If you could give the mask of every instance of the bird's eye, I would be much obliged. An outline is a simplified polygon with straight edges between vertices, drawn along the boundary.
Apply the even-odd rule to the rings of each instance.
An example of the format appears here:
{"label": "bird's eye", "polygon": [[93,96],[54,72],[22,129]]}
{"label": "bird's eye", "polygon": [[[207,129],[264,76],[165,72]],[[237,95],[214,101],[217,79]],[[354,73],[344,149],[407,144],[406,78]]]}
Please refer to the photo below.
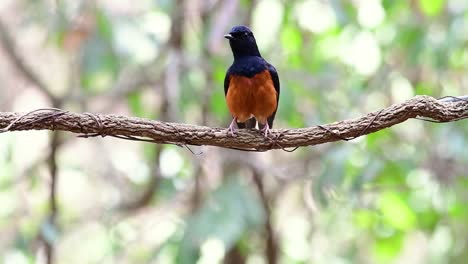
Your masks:
{"label": "bird's eye", "polygon": [[249,36],[249,32],[245,32],[244,35],[245,36]]}

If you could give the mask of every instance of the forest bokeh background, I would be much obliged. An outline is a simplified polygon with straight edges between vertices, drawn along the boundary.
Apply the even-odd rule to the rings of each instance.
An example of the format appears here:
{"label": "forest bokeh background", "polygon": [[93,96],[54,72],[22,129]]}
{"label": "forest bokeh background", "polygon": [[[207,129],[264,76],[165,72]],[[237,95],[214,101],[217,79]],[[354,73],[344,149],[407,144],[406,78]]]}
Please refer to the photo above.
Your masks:
{"label": "forest bokeh background", "polygon": [[[465,263],[468,256],[468,128],[467,121],[445,124],[410,120],[404,123],[356,140],[303,148],[289,154],[280,150],[263,153],[248,153],[212,147],[182,147],[133,142],[109,138],[82,139],[68,133],[34,132],[0,134],[0,263],[194,263]],[[44,107],[57,107],[72,111],[120,114],[183,123],[227,127],[230,118],[224,99],[223,82],[225,71],[232,62],[230,47],[223,36],[235,24],[251,25],[263,56],[279,70],[282,88],[275,128],[298,128],[353,118],[421,94],[437,96],[468,94],[468,0],[353,0],[295,0],[291,1],[269,0],[178,0],[98,1],[76,0],[1,0],[0,5],[0,111],[27,111]]]}

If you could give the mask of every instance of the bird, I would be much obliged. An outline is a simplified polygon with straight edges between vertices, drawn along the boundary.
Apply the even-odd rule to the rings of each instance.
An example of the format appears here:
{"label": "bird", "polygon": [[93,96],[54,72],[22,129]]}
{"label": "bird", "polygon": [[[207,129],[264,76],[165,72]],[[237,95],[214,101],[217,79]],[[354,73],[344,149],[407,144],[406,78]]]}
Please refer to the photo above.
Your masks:
{"label": "bird", "polygon": [[227,70],[224,81],[224,89],[226,102],[229,110],[233,118],[228,129],[228,135],[234,136],[236,133],[236,128],[255,128],[257,123],[260,130],[266,138],[270,134],[278,107],[280,92],[280,83],[278,73],[274,66],[269,63],[261,56],[253,33],[247,26],[239,25],[232,28],[229,33],[223,36],[230,41],[229,42],[233,55],[234,60],[231,66]]}

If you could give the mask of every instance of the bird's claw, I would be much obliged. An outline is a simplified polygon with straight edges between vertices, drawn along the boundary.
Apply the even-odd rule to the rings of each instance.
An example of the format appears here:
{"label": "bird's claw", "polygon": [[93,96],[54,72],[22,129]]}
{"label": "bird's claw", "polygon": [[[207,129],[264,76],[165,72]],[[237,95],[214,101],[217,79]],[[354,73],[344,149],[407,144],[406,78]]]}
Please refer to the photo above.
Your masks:
{"label": "bird's claw", "polygon": [[228,137],[229,136],[235,137],[237,132],[236,129],[237,125],[236,120],[236,118],[234,118],[231,123],[227,130]]}
{"label": "bird's claw", "polygon": [[267,137],[268,139],[268,135],[271,134],[272,134],[272,133],[269,127],[268,122],[261,130],[261,131],[266,139]]}
{"label": "bird's claw", "polygon": [[235,128],[231,127],[230,126],[227,130],[227,132],[228,136],[235,137],[237,133],[237,130]]}

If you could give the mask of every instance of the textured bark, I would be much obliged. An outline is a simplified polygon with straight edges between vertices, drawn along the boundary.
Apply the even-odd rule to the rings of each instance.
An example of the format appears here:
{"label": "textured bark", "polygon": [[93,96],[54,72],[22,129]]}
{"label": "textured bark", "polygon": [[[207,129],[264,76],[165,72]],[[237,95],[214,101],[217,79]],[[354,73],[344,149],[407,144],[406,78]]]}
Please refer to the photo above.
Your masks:
{"label": "textured bark", "polygon": [[410,118],[423,117],[439,122],[450,122],[468,118],[468,100],[438,100],[428,96],[418,96],[399,104],[396,104],[384,109],[370,113],[360,118],[341,121],[321,126],[293,129],[275,129],[270,137],[266,139],[256,130],[239,130],[236,136],[232,137],[227,134],[226,128],[222,128],[163,122],[139,118],[114,115],[92,114],[88,113],[80,114],[57,110],[53,111],[39,111],[27,114],[8,112],[0,112],[0,132],[26,130],[58,130],[92,136],[100,135],[107,136],[141,138],[151,139],[152,142],[162,144],[193,145],[204,145],[251,150],[264,150],[306,146],[311,146],[324,143],[338,141],[344,138],[352,138],[372,133],[405,121]]}

